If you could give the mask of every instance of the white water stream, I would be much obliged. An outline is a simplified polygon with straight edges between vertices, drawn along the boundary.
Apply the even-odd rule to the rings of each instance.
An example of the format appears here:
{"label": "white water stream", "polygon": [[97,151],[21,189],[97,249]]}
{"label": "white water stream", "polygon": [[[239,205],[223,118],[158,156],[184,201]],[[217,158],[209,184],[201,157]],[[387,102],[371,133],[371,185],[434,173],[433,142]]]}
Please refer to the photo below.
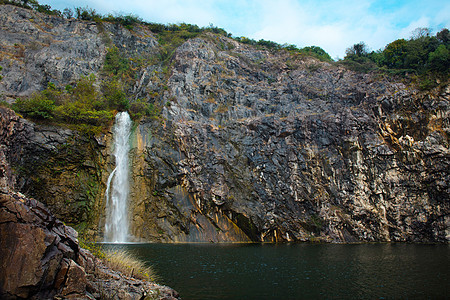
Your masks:
{"label": "white water stream", "polygon": [[106,215],[104,241],[110,243],[126,243],[128,239],[128,211],[129,179],[129,162],[128,153],[130,149],[129,140],[132,122],[127,112],[121,112],[116,115],[113,131],[114,141],[114,153],[116,166],[109,176],[107,183],[106,196]]}

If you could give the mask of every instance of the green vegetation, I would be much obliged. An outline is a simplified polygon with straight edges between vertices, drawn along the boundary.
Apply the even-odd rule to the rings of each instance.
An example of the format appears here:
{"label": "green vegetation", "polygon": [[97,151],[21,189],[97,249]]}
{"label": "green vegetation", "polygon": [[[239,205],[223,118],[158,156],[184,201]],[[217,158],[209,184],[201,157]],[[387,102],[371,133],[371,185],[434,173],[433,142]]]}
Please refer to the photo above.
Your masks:
{"label": "green vegetation", "polygon": [[93,255],[100,259],[105,259],[106,255],[106,254],[101,245],[93,242],[89,242],[85,241],[83,237],[81,235],[79,238],[79,245],[80,247],[90,251]]}
{"label": "green vegetation", "polygon": [[152,103],[149,103],[143,99],[138,99],[136,100],[131,103],[128,111],[132,119],[135,120],[139,119],[145,116],[147,116],[151,118],[156,119],[159,117],[160,113],[160,109]]}
{"label": "green vegetation", "polygon": [[364,72],[373,71],[379,71],[394,75],[408,76],[411,78],[416,78],[419,82],[419,86],[425,89],[431,88],[440,80],[447,81],[450,68],[450,32],[446,27],[440,31],[434,36],[432,36],[429,29],[423,28],[419,28],[414,31],[412,36],[409,40],[399,39],[390,43],[382,50],[369,52],[368,47],[362,42],[358,43],[347,49],[345,59],[340,63],[356,71]]}
{"label": "green vegetation", "polygon": [[235,40],[241,43],[251,45],[263,49],[267,49],[273,51],[278,51],[283,50],[288,51],[293,54],[299,54],[311,56],[323,61],[327,61],[331,62],[332,60],[331,56],[327,52],[321,48],[317,46],[311,46],[302,48],[298,48],[296,45],[290,44],[284,44],[282,45],[275,42],[262,39],[258,41],[244,37],[236,37]]}
{"label": "green vegetation", "polygon": [[[73,11],[67,7],[63,12],[56,10],[52,10],[50,6],[46,5],[39,5],[36,0],[24,1],[21,3],[5,0],[0,0],[0,4],[10,4],[36,10],[43,13],[60,16],[69,19],[74,17],[80,20],[93,21],[98,23],[107,22],[119,24],[130,30],[139,25],[147,28],[156,34],[160,47],[160,61],[167,62],[172,56],[176,48],[189,39],[194,38],[202,34],[207,32],[228,37],[233,36],[222,28],[217,27],[212,24],[206,27],[198,27],[200,26],[185,23],[175,24],[163,24],[143,21],[140,17],[132,14],[126,15],[116,15],[108,14],[104,16],[98,13],[94,9],[87,7],[76,7]],[[331,57],[321,48],[316,46],[306,47],[300,49],[296,46],[287,44],[281,45],[272,41],[262,39],[258,41],[244,37],[236,37],[235,40],[244,43],[273,51],[286,50],[290,52],[313,56],[324,61],[332,61]],[[118,50],[111,48],[107,60],[118,60],[120,67],[116,72],[123,74],[129,64],[126,60],[117,56]]]}
{"label": "green vegetation", "polygon": [[105,58],[103,69],[109,76],[118,78],[122,78],[127,77],[129,72],[131,68],[131,64],[129,60],[125,58],[120,54],[119,50],[116,46],[112,46],[114,47],[109,48]]}
{"label": "green vegetation", "polygon": [[[150,103],[150,99],[143,99],[129,100],[125,90],[129,90],[134,81],[136,70],[146,64],[146,59],[127,59],[120,52],[118,48],[114,46],[107,51],[103,68],[103,74],[105,78],[102,84],[102,92],[104,96],[107,107],[111,110],[128,111],[132,120],[137,120],[145,117],[158,118],[160,114],[160,110],[156,104]],[[153,98],[153,102],[156,102],[156,98],[160,96],[156,91],[148,95]]]}
{"label": "green vegetation", "polygon": [[57,88],[51,81],[46,89],[27,98],[19,98],[12,106],[13,109],[24,116],[39,121],[51,121],[55,123],[63,123],[76,130],[89,134],[97,134],[109,127],[116,112],[128,110],[132,118],[136,120],[146,116],[153,118],[158,118],[161,110],[155,105],[143,99],[138,99],[130,102],[124,90],[125,88],[122,82],[114,78],[103,81],[101,85],[101,92],[96,86],[96,80],[95,76],[91,75],[86,77],[82,77],[74,87],[69,85],[64,88]]}
{"label": "green vegetation", "polygon": [[13,105],[13,109],[17,112],[21,112],[24,116],[36,119],[53,119],[54,115],[54,111],[56,107],[54,101],[48,99],[41,93],[34,93],[31,97],[27,99],[23,99],[19,98]]}
{"label": "green vegetation", "polygon": [[53,83],[49,83],[47,88],[39,93],[35,93],[30,97],[25,99],[20,98],[11,106],[15,111],[35,120],[51,120],[57,122],[63,122],[74,128],[83,132],[95,134],[100,132],[106,126],[111,123],[114,115],[113,111],[117,107],[108,107],[106,99],[97,90],[95,86],[95,76],[92,75],[87,77],[82,77],[73,88],[58,89]]}
{"label": "green vegetation", "polygon": [[130,104],[126,94],[124,90],[124,84],[118,80],[114,79],[112,80],[103,82],[102,87],[103,94],[105,98],[106,106],[111,110],[125,111],[129,109]]}
{"label": "green vegetation", "polygon": [[41,13],[44,13],[50,15],[62,16],[61,12],[55,9],[52,9],[50,5],[43,5],[39,4],[37,0],[23,0],[19,1],[9,0],[0,0],[0,5],[3,4],[8,4],[17,6],[22,7],[27,9],[31,9]]}

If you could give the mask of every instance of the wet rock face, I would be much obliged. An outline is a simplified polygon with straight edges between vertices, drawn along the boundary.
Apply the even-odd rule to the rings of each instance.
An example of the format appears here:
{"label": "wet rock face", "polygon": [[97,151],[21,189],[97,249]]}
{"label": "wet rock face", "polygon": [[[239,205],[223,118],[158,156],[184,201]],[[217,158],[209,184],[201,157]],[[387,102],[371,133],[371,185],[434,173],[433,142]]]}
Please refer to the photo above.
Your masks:
{"label": "wet rock face", "polygon": [[102,189],[101,174],[102,174],[101,165],[103,158],[101,150],[105,148],[94,139],[84,137],[70,130],[54,126],[38,125],[18,117],[12,110],[0,107],[0,146],[5,159],[9,165],[5,172],[10,177],[8,184],[15,190],[19,190],[27,195],[41,200],[60,218],[69,224],[92,223],[94,219],[99,218],[94,213],[96,205],[96,200]]}

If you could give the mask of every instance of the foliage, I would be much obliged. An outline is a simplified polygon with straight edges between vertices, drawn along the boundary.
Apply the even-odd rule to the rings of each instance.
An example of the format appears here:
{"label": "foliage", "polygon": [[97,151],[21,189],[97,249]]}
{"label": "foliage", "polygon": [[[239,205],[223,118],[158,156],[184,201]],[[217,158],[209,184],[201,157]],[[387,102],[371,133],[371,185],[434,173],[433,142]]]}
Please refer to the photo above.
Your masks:
{"label": "foliage", "polygon": [[275,42],[262,39],[258,41],[245,37],[236,37],[235,40],[241,43],[259,47],[273,51],[278,51],[283,50],[288,51],[292,53],[297,53],[315,57],[323,61],[332,61],[331,57],[326,51],[321,48],[317,46],[310,46],[299,49],[296,45],[290,44],[284,44],[282,45]]}
{"label": "foliage", "polygon": [[8,4],[28,9],[31,9],[41,13],[45,13],[46,14],[51,15],[62,16],[61,12],[55,9],[52,9],[50,5],[43,5],[39,4],[37,0],[23,0],[19,1],[9,0],[0,0],[0,5],[4,4]]}
{"label": "foliage", "polygon": [[124,87],[122,83],[116,79],[112,79],[111,81],[105,81],[102,85],[103,94],[105,98],[107,107],[111,109],[122,111],[128,110],[129,106],[129,101],[124,91]]}
{"label": "foliage", "polygon": [[86,241],[81,235],[79,238],[79,245],[80,247],[90,251],[94,256],[100,259],[104,259],[106,258],[106,254],[104,250],[103,249],[102,245],[95,243]]}
{"label": "foliage", "polygon": [[52,120],[58,122],[63,122],[70,125],[75,125],[74,128],[83,132],[95,134],[112,122],[114,115],[114,110],[120,107],[121,103],[115,103],[111,99],[116,100],[116,98],[106,98],[99,92],[95,86],[96,77],[92,75],[80,79],[74,88],[59,90],[53,83],[49,83],[47,88],[39,93],[35,93],[27,99],[17,99],[13,105],[13,109],[27,117],[37,120]]}
{"label": "foliage", "polygon": [[58,118],[66,122],[74,124],[79,123],[91,125],[100,126],[104,124],[108,124],[113,118],[113,114],[111,111],[103,110],[97,110],[86,104],[79,101],[75,101],[62,106],[58,106],[55,110],[55,113]]}
{"label": "foliage", "polygon": [[160,113],[160,109],[157,107],[152,103],[150,103],[143,99],[137,99],[131,103],[128,111],[130,115],[130,116],[133,120],[137,120],[145,116],[153,118],[155,118],[159,117]]}
{"label": "foliage", "polygon": [[12,108],[11,107],[11,106],[8,102],[4,100],[0,100],[0,107]]}
{"label": "foliage", "polygon": [[450,59],[449,49],[448,45],[447,48],[444,44],[440,44],[434,52],[430,52],[428,60],[430,68],[436,70],[440,72],[448,72]]}
{"label": "foliage", "polygon": [[316,46],[308,46],[310,47],[305,47],[298,50],[299,53],[304,53],[310,56],[316,57],[317,58],[323,61],[332,61],[332,59],[330,55],[324,50],[320,47]]}
{"label": "foliage", "polygon": [[367,56],[369,52],[368,47],[364,42],[361,42],[356,44],[346,49],[346,58],[353,57],[358,57]]}
{"label": "foliage", "polygon": [[76,7],[75,10],[75,17],[80,20],[92,21],[96,21],[97,22],[102,20],[102,16],[95,11],[96,10],[88,7]]}
{"label": "foliage", "polygon": [[112,77],[125,79],[130,78],[131,64],[130,60],[126,59],[120,52],[116,46],[112,46],[114,47],[109,48],[104,60],[103,70],[108,76]]}
{"label": "foliage", "polygon": [[[13,106],[15,111],[35,120],[51,120],[58,123],[64,123],[72,128],[87,134],[97,134],[108,127],[114,119],[114,114],[118,111],[124,111],[128,110],[133,120],[137,120],[143,117],[159,118],[161,109],[155,104],[143,99],[138,99],[130,102],[124,90],[124,86],[120,80],[114,79],[103,81],[100,92],[96,87],[96,79],[94,75],[82,77],[78,82],[75,87],[69,85],[64,88],[58,89],[54,84],[50,82],[47,88],[39,93],[35,93],[31,97],[22,99],[17,99]],[[153,97],[158,97],[158,93],[154,92]]]}
{"label": "foliage", "polygon": [[25,116],[25,117],[29,117],[35,119],[42,119],[40,120],[49,119],[53,119],[54,115],[54,111],[56,107],[53,101],[47,98],[41,93],[34,93],[29,99],[25,99],[21,98],[17,99],[13,106],[12,106],[15,111],[19,112]]}
{"label": "foliage", "polygon": [[142,24],[143,20],[139,17],[135,15],[131,14],[127,15],[118,15],[114,16],[110,14],[109,14],[101,19],[105,21],[119,24],[130,30],[133,30],[133,26],[138,24]]}
{"label": "foliage", "polygon": [[380,63],[390,68],[394,68],[398,69],[403,67],[406,55],[407,49],[407,41],[403,39],[399,39],[395,41],[394,41],[387,45],[383,52],[382,53],[384,60]]}
{"label": "foliage", "polygon": [[[184,23],[178,24],[180,25],[172,24],[165,26],[161,27],[158,25],[156,25],[158,32],[158,41],[161,46],[160,51],[160,57],[161,61],[167,61],[173,54],[176,49],[182,44],[189,39],[194,38],[200,35],[202,31],[197,25],[193,25]],[[155,27],[155,24],[151,24],[149,27],[151,31]]]}
{"label": "foliage", "polygon": [[65,8],[63,11],[62,15],[67,19],[71,19],[74,15],[73,11],[69,8]]}
{"label": "foliage", "polygon": [[[203,33],[207,32],[228,37],[232,35],[222,28],[217,27],[212,24],[206,27],[200,27],[196,25],[184,23],[176,24],[171,24],[149,23],[144,21],[139,17],[133,14],[123,15],[118,14],[114,15],[110,14],[103,16],[90,7],[75,7],[73,11],[67,7],[61,12],[57,10],[52,10],[49,5],[42,5],[38,4],[37,0],[22,0],[22,3],[6,0],[0,0],[0,4],[12,4],[24,7],[48,14],[62,16],[68,19],[74,17],[80,20],[93,21],[100,25],[104,21],[119,24],[132,31],[135,25],[140,25],[145,26],[157,35],[160,46],[160,60],[164,62],[169,60],[172,56],[176,48],[187,40],[198,36]],[[332,61],[331,57],[322,49],[316,46],[306,47],[302,49],[298,49],[295,45],[281,45],[272,41],[261,39],[258,41],[244,37],[233,38],[241,43],[253,45],[273,51],[284,50],[303,53],[325,61]],[[125,74],[130,64],[126,59],[120,58],[116,49],[109,49],[107,56],[107,62],[115,67],[106,66],[105,71],[110,72],[117,76]],[[31,6],[26,3],[32,4]]]}
{"label": "foliage", "polygon": [[[417,28],[413,33],[410,39],[399,39],[390,43],[383,49],[370,52],[364,41],[347,48],[345,58],[338,62],[355,71],[364,72],[377,71],[392,74],[407,76],[418,76],[419,80],[424,80],[423,86],[432,86],[431,82],[436,82],[440,79],[447,80],[450,67],[450,32],[446,27],[433,36],[429,28]],[[99,26],[103,21],[119,24],[131,30],[137,25],[144,26],[156,34],[160,45],[160,61],[168,63],[177,47],[187,40],[196,37],[205,32],[231,37],[224,29],[216,27],[211,24],[206,27],[183,23],[177,24],[169,24],[149,23],[134,15],[100,15],[95,10],[88,7],[78,7],[73,10],[67,8],[62,12],[53,9],[48,5],[40,5],[37,0],[23,0],[19,1],[5,0],[0,0],[0,4],[10,4],[52,15],[63,16],[67,18],[75,17],[81,20],[95,21]],[[132,69],[136,67],[132,60],[124,58],[117,47],[113,47],[108,50],[105,61],[104,70],[112,80],[111,84],[116,86],[116,80],[130,83],[133,78]],[[272,51],[285,51],[312,56],[324,61],[332,61],[331,57],[322,48],[315,46],[300,48],[291,44],[285,44],[281,45],[275,42],[262,39],[258,41],[245,37],[235,37],[234,39],[241,43]],[[37,118],[51,119],[53,115],[51,100],[56,107],[63,104],[54,101],[61,98],[49,89],[42,99],[34,99],[27,109],[25,104],[19,102],[18,109],[29,110],[28,115]],[[102,103],[108,107],[115,106],[122,110],[127,107],[123,92],[108,96],[108,104]],[[141,104],[135,103],[135,108]],[[51,101],[46,103],[45,99]]]}
{"label": "foliage", "polygon": [[450,38],[449,30],[445,28],[440,31],[434,36],[431,35],[431,30],[424,28],[418,28],[413,33],[410,39],[398,39],[388,44],[385,48],[375,52],[370,52],[364,42],[358,43],[347,49],[345,58],[341,63],[354,70],[363,72],[374,71],[381,71],[386,73],[411,77],[413,75],[419,79],[419,87],[426,89],[434,87],[438,79],[448,79],[448,75],[450,67],[450,55],[449,57],[450,46],[449,42]]}
{"label": "foliage", "polygon": [[36,1],[30,1],[30,2],[32,6],[35,11],[49,15],[62,16],[61,12],[55,9],[52,9],[50,5],[42,5],[40,4]]}

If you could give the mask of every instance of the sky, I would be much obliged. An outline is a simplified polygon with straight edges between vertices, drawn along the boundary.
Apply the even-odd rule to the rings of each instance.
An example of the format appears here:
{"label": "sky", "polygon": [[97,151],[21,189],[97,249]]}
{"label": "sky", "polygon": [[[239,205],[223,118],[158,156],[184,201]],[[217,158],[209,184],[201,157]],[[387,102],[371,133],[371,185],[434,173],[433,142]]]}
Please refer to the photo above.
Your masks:
{"label": "sky", "polygon": [[130,14],[137,15],[145,21],[167,24],[188,23],[203,27],[211,24],[224,29],[235,37],[243,36],[257,40],[262,39],[274,41],[281,44],[293,44],[300,48],[307,46],[319,46],[329,53],[333,59],[344,58],[346,48],[362,41],[372,50],[382,49],[389,43],[400,38],[410,38],[414,29],[421,27],[431,28],[433,34],[444,28],[450,28],[450,0],[405,0],[400,1],[350,0],[346,1],[328,0],[168,0],[39,0],[39,4],[47,4],[61,11],[65,8],[88,7],[101,14]]}

